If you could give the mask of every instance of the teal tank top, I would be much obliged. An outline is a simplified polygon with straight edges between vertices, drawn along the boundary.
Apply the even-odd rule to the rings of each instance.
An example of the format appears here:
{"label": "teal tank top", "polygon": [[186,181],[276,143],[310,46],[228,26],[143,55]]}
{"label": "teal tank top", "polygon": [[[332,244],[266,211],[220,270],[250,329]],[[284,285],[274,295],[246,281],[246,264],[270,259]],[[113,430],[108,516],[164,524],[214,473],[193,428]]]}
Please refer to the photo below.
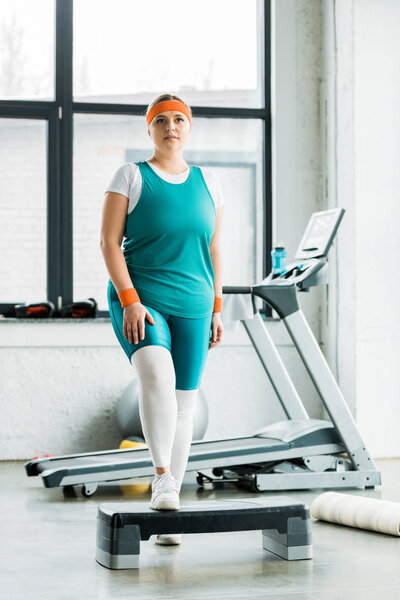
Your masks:
{"label": "teal tank top", "polygon": [[132,282],[139,295],[141,302],[166,313],[190,318],[212,316],[214,303],[214,274],[209,247],[215,229],[216,213],[214,202],[205,182],[201,168],[189,165],[189,174],[185,182],[177,184],[164,181],[144,160],[136,163],[140,170],[142,178],[142,191],[137,205],[127,216],[124,233],[123,252]]}

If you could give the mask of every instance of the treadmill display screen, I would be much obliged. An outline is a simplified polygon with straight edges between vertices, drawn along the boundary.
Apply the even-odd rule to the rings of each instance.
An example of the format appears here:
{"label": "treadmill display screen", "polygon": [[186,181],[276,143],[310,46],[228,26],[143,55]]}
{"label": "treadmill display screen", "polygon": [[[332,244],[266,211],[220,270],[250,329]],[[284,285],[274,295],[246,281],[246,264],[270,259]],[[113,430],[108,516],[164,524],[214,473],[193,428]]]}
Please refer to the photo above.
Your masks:
{"label": "treadmill display screen", "polygon": [[308,224],[295,256],[296,259],[321,257],[326,256],[333,240],[342,217],[344,213],[344,209],[332,209],[313,213]]}

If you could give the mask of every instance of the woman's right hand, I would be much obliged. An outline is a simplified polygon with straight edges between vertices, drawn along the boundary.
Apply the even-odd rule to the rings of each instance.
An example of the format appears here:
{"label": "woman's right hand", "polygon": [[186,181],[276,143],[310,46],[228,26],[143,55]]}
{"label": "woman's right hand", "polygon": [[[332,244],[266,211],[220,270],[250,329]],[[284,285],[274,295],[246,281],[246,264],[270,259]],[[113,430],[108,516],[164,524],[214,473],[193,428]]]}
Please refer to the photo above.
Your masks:
{"label": "woman's right hand", "polygon": [[145,306],[139,302],[134,302],[123,309],[123,331],[124,337],[128,339],[131,344],[134,342],[135,344],[139,343],[139,338],[143,341],[145,333],[145,319],[147,319],[150,324],[156,324],[151,314]]}

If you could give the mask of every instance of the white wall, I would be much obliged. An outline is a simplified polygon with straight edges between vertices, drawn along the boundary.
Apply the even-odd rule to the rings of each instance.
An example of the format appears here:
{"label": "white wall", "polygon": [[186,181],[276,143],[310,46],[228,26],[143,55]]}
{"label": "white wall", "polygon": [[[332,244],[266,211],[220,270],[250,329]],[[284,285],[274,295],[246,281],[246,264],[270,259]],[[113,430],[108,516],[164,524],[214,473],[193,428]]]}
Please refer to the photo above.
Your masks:
{"label": "white wall", "polygon": [[400,420],[400,373],[398,356],[400,337],[400,322],[399,318],[400,292],[398,273],[398,259],[400,255],[400,171],[399,167],[400,145],[400,82],[399,73],[400,51],[400,4],[397,0],[367,1],[356,0],[354,4],[355,91],[354,100],[355,134],[355,203],[357,240],[356,244],[357,266],[357,361],[358,419],[366,438],[378,453],[388,456],[400,456],[400,440],[398,424]]}
{"label": "white wall", "polygon": [[[323,27],[323,93],[326,99],[326,119],[321,131],[327,148],[323,171],[327,178],[326,200],[327,206],[340,205],[347,210],[338,240],[338,273],[332,273],[331,290],[333,308],[328,317],[328,327],[324,333],[331,356],[337,356],[339,382],[347,397],[369,451],[375,457],[400,456],[400,438],[398,434],[400,374],[397,357],[400,330],[398,314],[400,291],[397,275],[397,263],[400,247],[400,239],[398,234],[400,174],[398,159],[400,147],[400,80],[398,74],[400,51],[400,4],[395,0],[373,0],[335,1],[322,1]],[[337,335],[337,354],[334,348]]]}
{"label": "white wall", "polygon": [[320,106],[320,140],[322,171],[322,203],[324,208],[341,207],[346,211],[329,256],[329,282],[324,291],[321,319],[322,337],[322,347],[352,413],[356,419],[357,413],[356,348],[356,223],[354,211],[355,175],[354,134],[354,62],[352,2],[340,3],[340,10],[333,11],[337,3],[329,0],[322,2],[322,28]]}

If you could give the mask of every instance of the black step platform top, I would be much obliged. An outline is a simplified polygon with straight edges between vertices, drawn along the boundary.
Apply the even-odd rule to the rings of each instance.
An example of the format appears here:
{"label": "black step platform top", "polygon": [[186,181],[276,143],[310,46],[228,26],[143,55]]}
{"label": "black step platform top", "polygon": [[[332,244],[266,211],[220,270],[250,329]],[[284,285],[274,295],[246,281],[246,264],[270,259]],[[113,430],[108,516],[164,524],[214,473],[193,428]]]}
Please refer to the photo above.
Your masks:
{"label": "black step platform top", "polygon": [[[140,539],[146,540],[156,533],[187,533],[237,531],[273,528],[280,532],[287,532],[289,518],[294,517],[293,521],[310,521],[309,507],[304,503],[285,496],[265,496],[247,500],[238,499],[215,501],[208,501],[182,502],[179,510],[154,510],[149,508],[149,502],[131,502],[103,503],[98,506],[98,519],[113,530],[136,524],[140,529]],[[303,531],[308,528],[304,523],[299,527]]]}

